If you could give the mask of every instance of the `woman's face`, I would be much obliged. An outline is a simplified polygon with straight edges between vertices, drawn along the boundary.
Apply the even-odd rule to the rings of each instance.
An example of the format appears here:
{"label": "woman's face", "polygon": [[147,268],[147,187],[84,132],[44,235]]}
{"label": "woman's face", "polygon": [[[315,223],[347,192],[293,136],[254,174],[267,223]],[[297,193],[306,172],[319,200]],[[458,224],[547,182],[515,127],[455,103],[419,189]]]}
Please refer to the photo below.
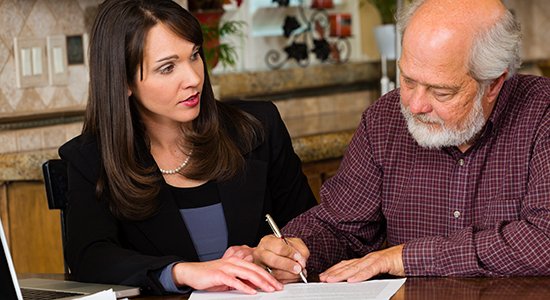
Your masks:
{"label": "woman's face", "polygon": [[204,69],[203,62],[199,54],[200,47],[178,36],[163,24],[159,23],[150,29],[146,37],[144,48],[143,68],[143,74],[138,70],[135,81],[129,86],[129,95],[133,94],[137,101],[137,108],[147,127],[156,126],[177,126],[193,121],[198,115],[200,111],[200,100],[204,79]]}

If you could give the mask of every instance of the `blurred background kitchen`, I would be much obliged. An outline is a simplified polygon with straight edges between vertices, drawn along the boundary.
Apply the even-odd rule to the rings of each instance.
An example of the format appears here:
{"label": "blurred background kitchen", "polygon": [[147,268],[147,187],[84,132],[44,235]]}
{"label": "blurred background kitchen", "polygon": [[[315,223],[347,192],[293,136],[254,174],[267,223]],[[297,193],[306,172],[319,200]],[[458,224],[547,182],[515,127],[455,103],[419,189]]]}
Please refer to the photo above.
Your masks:
{"label": "blurred background kitchen", "polygon": [[[335,173],[363,110],[384,92],[395,86],[395,58],[400,52],[396,48],[392,18],[384,10],[391,0],[178,0],[182,6],[190,8],[205,25],[204,31],[213,37],[206,44],[213,49],[211,65],[212,80],[220,100],[242,99],[271,100],[276,104],[292,136],[294,148],[304,163],[304,171],[314,192],[318,193],[319,186]],[[48,209],[41,169],[42,162],[57,157],[57,147],[80,133],[87,96],[88,79],[86,61],[87,37],[100,0],[0,0],[0,214],[9,242],[17,273],[64,273],[59,212]],[[543,75],[550,59],[550,0],[501,0],[523,23],[524,40],[522,52],[524,60],[523,73]],[[389,50],[378,49],[375,31],[387,30],[377,36],[388,38]],[[397,0],[398,4],[407,5],[408,0]],[[209,1],[224,2],[213,6]]]}

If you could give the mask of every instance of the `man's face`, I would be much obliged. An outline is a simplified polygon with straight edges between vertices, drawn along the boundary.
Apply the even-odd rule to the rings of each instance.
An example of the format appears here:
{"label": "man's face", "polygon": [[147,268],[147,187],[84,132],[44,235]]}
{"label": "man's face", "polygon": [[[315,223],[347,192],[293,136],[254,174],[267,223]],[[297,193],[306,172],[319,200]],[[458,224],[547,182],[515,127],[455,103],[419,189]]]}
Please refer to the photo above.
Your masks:
{"label": "man's face", "polygon": [[399,61],[402,111],[408,123],[408,130],[422,147],[439,148],[447,146],[467,147],[475,138],[487,120],[489,108],[486,99],[485,90],[481,91],[476,81],[468,74],[466,64],[469,45],[461,45],[448,38],[432,39],[429,44],[422,39],[417,39],[411,34],[406,33],[403,40],[403,49],[402,56]]}
{"label": "man's face", "polygon": [[481,130],[485,123],[485,119],[483,111],[482,100],[483,94],[479,93],[473,101],[474,105],[460,129],[458,128],[448,128],[442,120],[423,114],[413,114],[409,108],[406,108],[401,102],[401,112],[406,118],[408,129],[411,134],[420,146],[430,148],[439,148],[449,146],[456,146],[465,144],[474,139]]}

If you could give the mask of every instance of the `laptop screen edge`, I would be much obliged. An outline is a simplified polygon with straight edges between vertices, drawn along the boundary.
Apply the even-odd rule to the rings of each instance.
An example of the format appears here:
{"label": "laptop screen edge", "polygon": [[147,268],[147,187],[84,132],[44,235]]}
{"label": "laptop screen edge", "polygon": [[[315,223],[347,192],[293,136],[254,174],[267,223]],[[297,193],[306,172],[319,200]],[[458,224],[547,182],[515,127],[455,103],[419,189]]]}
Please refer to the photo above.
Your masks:
{"label": "laptop screen edge", "polygon": [[1,219],[0,220],[0,238],[3,249],[5,254],[5,258],[7,262],[9,270],[11,275],[12,281],[17,297],[19,300],[23,300],[22,294],[20,289],[15,270],[11,256],[8,246],[7,239],[5,235]]}

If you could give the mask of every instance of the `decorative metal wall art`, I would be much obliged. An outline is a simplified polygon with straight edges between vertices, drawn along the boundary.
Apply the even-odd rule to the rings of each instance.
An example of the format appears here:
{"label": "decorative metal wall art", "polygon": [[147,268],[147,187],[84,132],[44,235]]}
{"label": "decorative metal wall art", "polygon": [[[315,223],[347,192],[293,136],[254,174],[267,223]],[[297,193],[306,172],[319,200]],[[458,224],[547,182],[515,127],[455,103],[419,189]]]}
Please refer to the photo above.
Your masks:
{"label": "decorative metal wall art", "polygon": [[[288,60],[295,59],[300,66],[304,67],[308,66],[310,62],[309,57],[310,49],[321,62],[329,61],[335,63],[345,62],[349,59],[351,51],[351,45],[347,37],[351,35],[351,18],[350,14],[340,14],[330,15],[325,9],[312,7],[313,11],[308,20],[302,0],[298,8],[299,14],[304,25],[303,26],[295,16],[287,16],[283,25],[284,36],[289,40],[288,45],[284,48],[282,52],[277,50],[269,50],[265,57],[265,61],[268,67],[272,69],[280,69]],[[280,7],[288,5],[288,1],[280,0],[272,0],[278,2]],[[283,57],[283,51],[287,57]],[[330,34],[327,33],[330,27]]]}

